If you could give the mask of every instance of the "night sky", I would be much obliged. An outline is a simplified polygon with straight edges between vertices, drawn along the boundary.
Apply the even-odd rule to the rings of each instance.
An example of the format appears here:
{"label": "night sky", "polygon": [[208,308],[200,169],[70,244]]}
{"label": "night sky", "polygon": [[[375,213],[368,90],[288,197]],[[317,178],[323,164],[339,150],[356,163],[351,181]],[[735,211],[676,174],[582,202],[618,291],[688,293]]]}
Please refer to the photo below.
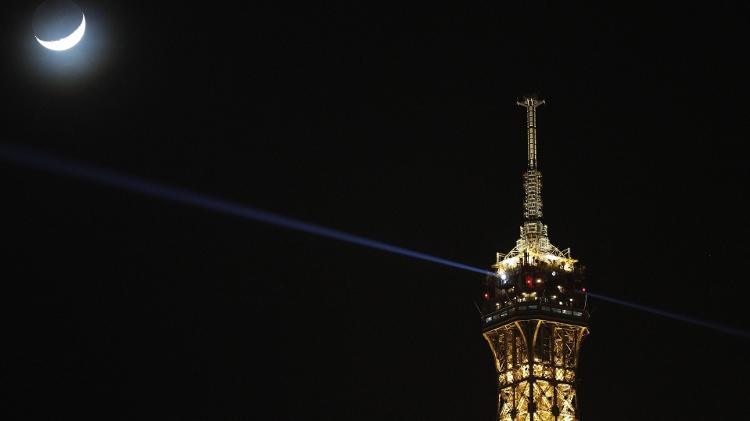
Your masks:
{"label": "night sky", "polygon": [[[522,220],[521,175],[526,166],[525,115],[515,99],[534,92],[548,101],[537,114],[545,216],[554,245],[567,248],[587,267],[590,291],[748,329],[748,173],[750,8],[746,4],[667,7],[604,3],[598,8],[577,8],[566,2],[462,2],[410,5],[258,2],[230,3],[80,1],[89,23],[83,42],[65,54],[43,50],[34,39],[30,21],[38,2],[4,2],[1,15],[0,143],[76,160],[204,193],[487,269],[498,251],[507,252],[515,243]],[[97,419],[306,420],[494,420],[497,401],[494,367],[476,309],[482,276],[40,171],[0,161],[2,201],[2,344],[0,406],[7,419]],[[592,300],[590,330],[581,355],[578,392],[582,421],[746,419],[749,340]]]}

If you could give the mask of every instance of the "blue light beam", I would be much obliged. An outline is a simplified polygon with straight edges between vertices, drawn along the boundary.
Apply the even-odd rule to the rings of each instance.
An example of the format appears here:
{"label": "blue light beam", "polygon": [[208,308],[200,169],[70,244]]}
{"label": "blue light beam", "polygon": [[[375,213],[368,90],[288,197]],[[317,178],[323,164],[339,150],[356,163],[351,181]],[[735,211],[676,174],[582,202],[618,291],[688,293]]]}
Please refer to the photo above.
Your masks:
{"label": "blue light beam", "polygon": [[740,329],[714,322],[702,319],[652,307],[622,300],[595,293],[586,292],[590,297],[622,306],[644,312],[660,316],[698,326],[710,329],[731,335],[750,339],[750,332]]}
{"label": "blue light beam", "polygon": [[303,232],[369,248],[485,275],[496,276],[496,273],[451,260],[438,257],[330,228],[306,222],[248,206],[241,205],[222,199],[128,175],[78,162],[20,149],[6,144],[0,144],[0,158],[9,162],[56,174],[77,178],[104,185],[217,212],[236,216],[275,226]]}
{"label": "blue light beam", "polygon": [[[361,246],[484,275],[497,276],[497,273],[451,260],[438,257],[330,228],[279,215],[252,207],[238,204],[222,199],[124,174],[74,161],[22,149],[6,144],[0,144],[0,159],[12,163],[43,171],[85,180],[95,183],[188,205],[212,211],[231,215],[279,227],[298,231]],[[590,297],[652,314],[710,329],[735,336],[750,338],[750,332],[718,323],[667,311],[594,293],[586,292]]]}

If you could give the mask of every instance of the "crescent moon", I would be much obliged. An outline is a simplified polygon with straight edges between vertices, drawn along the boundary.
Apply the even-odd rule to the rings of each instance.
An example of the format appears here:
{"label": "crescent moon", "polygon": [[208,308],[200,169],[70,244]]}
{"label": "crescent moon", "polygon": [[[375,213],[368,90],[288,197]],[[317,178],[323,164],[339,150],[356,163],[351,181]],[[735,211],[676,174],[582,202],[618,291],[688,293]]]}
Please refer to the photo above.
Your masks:
{"label": "crescent moon", "polygon": [[78,43],[83,37],[85,31],[86,25],[85,17],[82,12],[82,20],[78,28],[69,35],[60,39],[49,41],[42,40],[35,36],[36,40],[45,48],[56,51],[62,51],[70,49]]}

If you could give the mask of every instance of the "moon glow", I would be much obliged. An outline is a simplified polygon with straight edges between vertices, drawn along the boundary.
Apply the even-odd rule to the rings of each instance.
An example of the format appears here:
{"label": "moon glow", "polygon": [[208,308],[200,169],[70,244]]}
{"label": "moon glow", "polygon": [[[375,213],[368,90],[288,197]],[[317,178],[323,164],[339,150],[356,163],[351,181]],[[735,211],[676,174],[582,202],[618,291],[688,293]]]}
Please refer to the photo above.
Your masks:
{"label": "moon glow", "polygon": [[36,40],[45,48],[56,51],[62,51],[67,50],[75,46],[84,36],[86,25],[85,15],[81,12],[81,17],[82,19],[80,25],[70,34],[60,39],[47,41],[39,38],[35,35]]}

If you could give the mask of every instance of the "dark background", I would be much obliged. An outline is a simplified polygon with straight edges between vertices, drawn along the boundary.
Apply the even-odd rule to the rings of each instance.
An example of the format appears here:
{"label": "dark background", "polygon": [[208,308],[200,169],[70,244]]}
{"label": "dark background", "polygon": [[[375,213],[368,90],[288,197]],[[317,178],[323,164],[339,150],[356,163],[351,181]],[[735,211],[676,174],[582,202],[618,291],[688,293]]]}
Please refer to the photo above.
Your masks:
{"label": "dark background", "polygon": [[[37,2],[4,3],[2,18],[2,142],[92,163],[482,267],[513,246],[522,220],[520,177],[525,165],[524,113],[514,100],[532,92],[549,100],[539,111],[540,165],[545,177],[545,218],[553,244],[569,248],[588,268],[589,290],[747,329],[748,171],[746,151],[750,87],[747,57],[749,6],[716,3],[665,8],[610,4],[582,9],[563,2],[487,2],[422,5],[248,2],[242,7],[220,3],[79,1],[89,23],[83,42],[65,54],[44,51],[33,39],[30,22]],[[2,381],[1,406],[8,419],[217,419],[494,420],[496,405],[494,366],[474,305],[482,276],[100,186],[2,162]],[[651,419],[719,420],[745,418],[748,340],[592,300],[591,334],[581,352],[579,406],[584,421]]]}

